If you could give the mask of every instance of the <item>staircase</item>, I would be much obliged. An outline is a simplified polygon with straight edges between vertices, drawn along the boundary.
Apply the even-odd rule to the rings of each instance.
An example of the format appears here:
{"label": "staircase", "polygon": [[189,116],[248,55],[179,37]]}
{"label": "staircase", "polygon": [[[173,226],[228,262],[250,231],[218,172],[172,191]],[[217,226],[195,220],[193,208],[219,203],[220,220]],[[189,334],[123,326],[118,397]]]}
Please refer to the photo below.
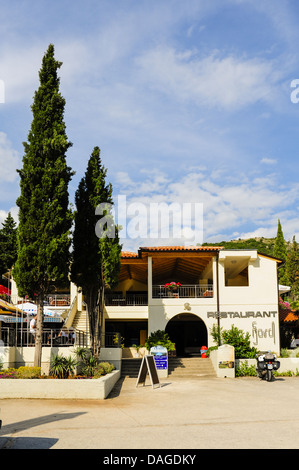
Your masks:
{"label": "staircase", "polygon": [[209,378],[216,377],[216,374],[210,358],[203,358],[197,357],[185,358],[175,357],[177,358],[170,357],[168,364],[168,373],[169,377],[184,377],[189,378],[194,377],[194,378],[198,377]]}
{"label": "staircase", "polygon": [[86,332],[87,336],[88,335],[89,329],[87,314],[87,311],[85,310],[81,310],[83,311],[77,311],[74,317],[72,325],[74,329]]}
{"label": "staircase", "polygon": [[138,375],[141,364],[142,359],[136,358],[129,358],[125,359],[122,359],[121,372],[121,377],[123,377],[138,378]]}
{"label": "staircase", "polygon": [[[217,376],[214,369],[210,358],[201,358],[197,357],[189,358],[174,358],[170,357],[168,360],[168,376],[171,378],[181,377],[182,378],[201,378],[212,378]],[[131,358],[133,359],[122,359],[121,377],[137,378],[139,371],[142,359]]]}

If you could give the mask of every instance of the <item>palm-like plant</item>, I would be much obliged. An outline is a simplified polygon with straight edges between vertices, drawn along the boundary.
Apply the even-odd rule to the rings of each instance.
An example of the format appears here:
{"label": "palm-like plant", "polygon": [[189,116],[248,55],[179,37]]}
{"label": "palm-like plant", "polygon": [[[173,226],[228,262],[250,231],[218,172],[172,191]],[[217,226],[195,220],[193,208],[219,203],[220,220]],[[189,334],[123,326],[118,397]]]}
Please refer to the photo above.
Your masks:
{"label": "palm-like plant", "polygon": [[75,359],[70,356],[67,358],[62,355],[56,354],[52,356],[51,361],[51,365],[50,374],[57,378],[66,378],[72,375],[74,375],[75,371],[75,367],[77,366],[77,362],[76,359]]}

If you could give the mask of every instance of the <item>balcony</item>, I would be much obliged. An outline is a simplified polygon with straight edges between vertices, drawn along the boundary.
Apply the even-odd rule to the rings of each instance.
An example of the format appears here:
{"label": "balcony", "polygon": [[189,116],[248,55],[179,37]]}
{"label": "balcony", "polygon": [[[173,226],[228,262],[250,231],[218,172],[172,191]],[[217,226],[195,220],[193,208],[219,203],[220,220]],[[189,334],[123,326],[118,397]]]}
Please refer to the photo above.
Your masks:
{"label": "balcony", "polygon": [[209,298],[213,297],[213,285],[200,285],[196,284],[194,285],[183,285],[178,287],[176,291],[170,291],[162,285],[153,285],[153,298],[157,299],[173,297],[174,298]]}
{"label": "balcony", "polygon": [[105,294],[105,305],[108,306],[144,306],[148,305],[148,296],[147,292],[141,293],[136,293],[126,292],[126,293],[125,297],[122,293],[116,292],[114,293],[109,293]]}
{"label": "balcony", "polygon": [[[164,285],[153,285],[153,292],[152,299],[175,298],[213,298],[213,285],[183,285],[178,288],[176,292],[172,292],[165,288]],[[144,306],[148,305],[148,296],[147,292],[139,293],[135,293],[127,291],[125,295],[121,292],[113,292],[105,294],[105,306]]]}

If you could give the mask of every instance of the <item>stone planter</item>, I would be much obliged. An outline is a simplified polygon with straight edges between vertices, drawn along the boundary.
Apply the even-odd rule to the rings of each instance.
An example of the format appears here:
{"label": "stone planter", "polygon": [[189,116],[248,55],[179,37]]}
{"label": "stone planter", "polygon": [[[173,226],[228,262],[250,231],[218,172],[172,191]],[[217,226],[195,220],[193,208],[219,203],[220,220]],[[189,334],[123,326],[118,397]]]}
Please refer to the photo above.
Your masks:
{"label": "stone planter", "polygon": [[120,370],[117,370],[97,379],[0,379],[0,399],[10,398],[55,399],[106,399],[120,377]]}

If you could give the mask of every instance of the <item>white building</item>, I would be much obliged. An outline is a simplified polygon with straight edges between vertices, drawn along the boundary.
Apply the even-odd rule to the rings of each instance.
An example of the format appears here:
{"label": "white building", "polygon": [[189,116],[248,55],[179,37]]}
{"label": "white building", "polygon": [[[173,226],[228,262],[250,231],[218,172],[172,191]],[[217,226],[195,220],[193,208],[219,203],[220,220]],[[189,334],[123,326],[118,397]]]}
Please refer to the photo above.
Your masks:
{"label": "white building", "polygon": [[[105,302],[104,329],[106,333],[117,332],[121,334],[125,347],[142,344],[150,333],[159,330],[165,330],[175,344],[178,356],[199,352],[202,346],[212,347],[214,343],[211,333],[212,325],[218,325],[225,330],[230,329],[232,325],[250,334],[251,344],[259,350],[269,350],[280,353],[279,322],[279,294],[277,270],[281,260],[259,253],[255,250],[226,250],[221,247],[196,246],[192,247],[168,246],[170,247],[141,247],[137,253],[123,252],[121,258],[121,267],[118,286],[112,291],[106,293]],[[87,331],[88,325],[82,292],[71,283],[69,301],[64,295],[55,302],[54,311],[65,311],[65,328],[73,327],[78,330]],[[171,282],[176,282],[180,284],[176,292],[170,291],[164,286]],[[69,306],[60,305],[62,301]]]}
{"label": "white building", "polygon": [[[148,335],[157,330],[165,330],[176,344],[177,356],[199,351],[203,345],[209,347],[214,345],[210,329],[218,323],[224,329],[230,329],[232,325],[250,334],[251,344],[260,350],[270,350],[279,353],[280,349],[278,304],[279,298],[277,269],[281,261],[270,256],[259,253],[255,250],[225,250],[220,247],[168,247],[141,247],[137,253],[122,252],[121,269],[118,286],[106,295],[105,326],[106,332],[121,332],[126,347],[135,344],[143,344]],[[164,285],[171,282],[181,283],[176,292],[169,291]]]}

